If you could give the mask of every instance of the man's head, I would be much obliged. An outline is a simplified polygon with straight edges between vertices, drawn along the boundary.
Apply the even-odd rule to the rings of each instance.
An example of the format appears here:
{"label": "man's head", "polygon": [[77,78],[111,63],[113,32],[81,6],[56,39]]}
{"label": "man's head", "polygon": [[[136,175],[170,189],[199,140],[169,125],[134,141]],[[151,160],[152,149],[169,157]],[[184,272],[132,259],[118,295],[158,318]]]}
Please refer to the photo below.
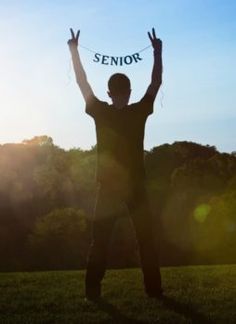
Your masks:
{"label": "man's head", "polygon": [[130,84],[130,80],[129,79],[125,74],[117,73],[111,76],[108,82],[108,89],[109,91],[107,92],[113,103],[115,107],[119,109],[122,108],[128,104],[131,92]]}

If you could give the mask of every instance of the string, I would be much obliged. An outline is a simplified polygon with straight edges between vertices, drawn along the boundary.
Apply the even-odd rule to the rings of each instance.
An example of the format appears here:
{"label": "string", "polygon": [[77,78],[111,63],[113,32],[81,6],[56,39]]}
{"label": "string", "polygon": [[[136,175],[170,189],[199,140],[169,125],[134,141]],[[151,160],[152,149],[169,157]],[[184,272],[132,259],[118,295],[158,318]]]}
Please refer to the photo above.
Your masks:
{"label": "string", "polygon": [[[95,54],[98,53],[98,52],[83,45],[79,44],[80,47],[87,50],[87,51],[91,52]],[[153,46],[151,45],[149,45],[145,47],[137,52],[135,53],[140,53],[146,50],[151,47]],[[115,55],[111,55],[109,56],[113,56]]]}
{"label": "string", "polygon": [[142,49],[138,52],[136,53],[140,53],[153,46],[151,45],[150,45],[146,46],[146,47]]}
{"label": "string", "polygon": [[[164,83],[162,79],[161,87],[160,92],[161,90],[161,96],[160,100],[161,108],[165,107],[164,106],[163,104],[164,98],[164,94],[163,87]],[[164,69],[162,65],[162,74],[164,71]]]}
{"label": "string", "polygon": [[160,101],[161,108],[165,107],[164,106],[163,103],[164,97],[163,84],[160,89],[161,94]]}
{"label": "string", "polygon": [[67,79],[66,86],[70,86],[69,85],[71,82],[71,78],[72,80],[71,76],[72,68],[72,63],[71,59],[68,59],[68,63],[67,74],[66,72],[67,76]]}
{"label": "string", "polygon": [[85,49],[91,52],[96,54],[97,52],[93,50],[88,48],[89,47],[82,46],[84,45],[79,44],[80,47]]}

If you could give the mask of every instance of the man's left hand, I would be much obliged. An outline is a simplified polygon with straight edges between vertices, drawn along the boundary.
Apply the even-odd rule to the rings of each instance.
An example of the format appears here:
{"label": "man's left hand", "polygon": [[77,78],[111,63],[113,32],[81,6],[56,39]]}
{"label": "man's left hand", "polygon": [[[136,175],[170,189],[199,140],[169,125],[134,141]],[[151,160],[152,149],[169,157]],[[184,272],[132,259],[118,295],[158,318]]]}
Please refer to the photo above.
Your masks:
{"label": "man's left hand", "polygon": [[152,44],[154,50],[160,53],[161,53],[162,49],[162,41],[158,38],[156,36],[155,30],[156,29],[152,28],[152,35],[149,31],[148,34],[149,38]]}

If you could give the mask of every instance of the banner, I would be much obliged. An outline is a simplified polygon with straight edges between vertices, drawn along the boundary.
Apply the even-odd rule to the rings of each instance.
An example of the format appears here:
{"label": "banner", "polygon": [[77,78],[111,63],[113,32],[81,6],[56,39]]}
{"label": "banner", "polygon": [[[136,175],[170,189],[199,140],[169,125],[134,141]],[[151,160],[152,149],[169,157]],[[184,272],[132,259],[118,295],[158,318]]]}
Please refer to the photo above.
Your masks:
{"label": "banner", "polygon": [[129,65],[135,62],[136,64],[139,60],[140,62],[142,59],[139,54],[140,53],[136,53],[131,55],[127,55],[123,57],[122,56],[118,57],[111,56],[105,55],[99,53],[95,53],[94,56],[93,62],[100,63],[106,65],[118,65],[120,66],[125,65]]}
{"label": "banner", "polygon": [[80,47],[81,47],[93,53],[94,53],[93,60],[93,62],[98,63],[104,65],[117,66],[121,66],[130,65],[134,63],[137,63],[143,60],[143,59],[140,55],[140,53],[152,46],[150,45],[135,53],[130,55],[120,56],[114,56],[103,54],[100,53],[92,50],[84,46],[80,45]]}

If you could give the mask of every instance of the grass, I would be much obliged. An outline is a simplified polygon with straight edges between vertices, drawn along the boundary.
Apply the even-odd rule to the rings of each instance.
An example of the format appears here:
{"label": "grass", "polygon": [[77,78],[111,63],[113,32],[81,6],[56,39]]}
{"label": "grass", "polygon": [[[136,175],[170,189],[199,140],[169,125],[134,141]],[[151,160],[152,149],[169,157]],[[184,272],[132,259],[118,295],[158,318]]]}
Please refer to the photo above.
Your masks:
{"label": "grass", "polygon": [[84,301],[84,271],[61,271],[22,273],[0,273],[0,324],[54,323],[58,324],[63,323],[155,323],[215,323],[236,323],[236,265],[221,265],[217,266],[195,266],[162,268],[163,285],[166,297],[162,300],[148,299],[145,295],[142,284],[142,274],[140,269],[108,270],[103,282],[103,302],[97,304]]}

